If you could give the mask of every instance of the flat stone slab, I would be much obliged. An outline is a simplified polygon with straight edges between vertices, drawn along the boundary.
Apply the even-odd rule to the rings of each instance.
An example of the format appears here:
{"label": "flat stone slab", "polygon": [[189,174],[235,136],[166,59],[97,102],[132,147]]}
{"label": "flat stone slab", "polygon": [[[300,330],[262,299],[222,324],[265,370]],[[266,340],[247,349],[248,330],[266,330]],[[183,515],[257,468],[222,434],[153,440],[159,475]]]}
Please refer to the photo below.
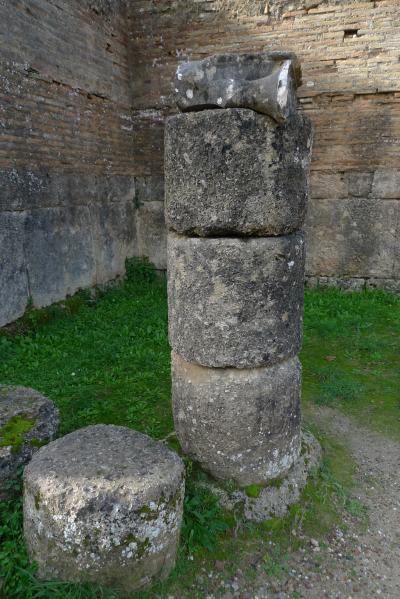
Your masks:
{"label": "flat stone slab", "polygon": [[266,236],[287,234],[301,228],[304,222],[308,192],[308,184],[312,142],[312,124],[305,115],[296,115],[281,126],[268,117],[246,109],[229,109],[225,110],[207,110],[200,112],[175,115],[167,119],[165,131],[165,181],[166,221],[169,228],[181,234],[204,236],[221,236],[226,235],[245,236]]}
{"label": "flat stone slab", "polygon": [[40,447],[53,439],[57,433],[59,422],[59,413],[52,401],[33,389],[17,386],[0,385],[0,488],[9,479],[15,478],[19,467],[26,464]]}
{"label": "flat stone slab", "polygon": [[291,506],[299,501],[302,492],[307,482],[309,475],[319,467],[321,459],[321,448],[317,440],[309,432],[303,432],[301,442],[301,454],[293,466],[284,476],[274,479],[264,486],[258,485],[253,485],[240,489],[235,489],[228,484],[222,485],[211,481],[203,483],[218,497],[221,505],[229,511],[242,513],[247,520],[261,522],[276,517],[284,517]]}
{"label": "flat stone slab", "polygon": [[175,84],[175,97],[178,107],[184,111],[218,107],[222,108],[243,107],[268,115],[281,123],[296,111],[296,88],[301,82],[301,71],[300,64],[295,54],[288,52],[262,52],[242,55],[232,54],[214,55],[202,60],[181,63],[176,71]]}
{"label": "flat stone slab", "polygon": [[269,367],[248,369],[207,368],[187,362],[172,351],[172,397],[175,429],[183,451],[196,461],[215,478],[223,480],[232,480],[239,485],[261,484],[286,472],[298,458],[300,451],[300,400],[301,366],[297,357]]}
{"label": "flat stone slab", "polygon": [[96,425],[79,430],[60,438],[39,451],[25,470],[24,479],[24,533],[30,557],[38,563],[38,574],[40,578],[70,581],[92,581],[118,589],[125,595],[168,575],[174,565],[181,525],[184,490],[184,467],[181,459],[163,444],[128,428],[109,425]]}
{"label": "flat stone slab", "polygon": [[173,350],[188,362],[210,367],[221,367],[250,368],[275,364],[296,355],[301,347],[304,285],[304,241],[301,233],[277,237],[255,238],[188,238],[170,232],[168,236],[168,260],[169,338]]}

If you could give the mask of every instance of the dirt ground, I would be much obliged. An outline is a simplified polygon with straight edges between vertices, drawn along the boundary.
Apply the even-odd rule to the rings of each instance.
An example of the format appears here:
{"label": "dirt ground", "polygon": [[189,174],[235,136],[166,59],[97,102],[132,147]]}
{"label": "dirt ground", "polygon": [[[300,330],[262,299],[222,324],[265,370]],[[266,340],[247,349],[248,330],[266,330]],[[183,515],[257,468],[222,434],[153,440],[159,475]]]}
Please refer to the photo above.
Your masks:
{"label": "dirt ground", "polygon": [[327,433],[333,435],[349,448],[358,466],[356,475],[357,485],[355,495],[368,509],[368,524],[363,528],[348,515],[341,530],[337,529],[328,540],[326,548],[315,541],[310,542],[310,551],[297,552],[291,556],[285,575],[278,580],[272,580],[261,570],[249,588],[249,581],[237,576],[230,582],[230,588],[222,595],[223,599],[270,599],[274,598],[285,599],[332,599],[371,598],[400,599],[400,444],[360,427],[338,412],[327,408],[316,408],[314,416],[319,427]]}

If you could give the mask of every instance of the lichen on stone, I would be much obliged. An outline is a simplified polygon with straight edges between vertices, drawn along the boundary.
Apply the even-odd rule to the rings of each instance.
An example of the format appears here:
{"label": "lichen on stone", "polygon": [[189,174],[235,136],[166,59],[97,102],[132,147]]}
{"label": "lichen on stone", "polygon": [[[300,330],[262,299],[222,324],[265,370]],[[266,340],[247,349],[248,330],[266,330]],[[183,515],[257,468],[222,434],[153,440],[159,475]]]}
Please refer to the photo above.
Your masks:
{"label": "lichen on stone", "polygon": [[[184,482],[182,478],[184,470],[182,462],[163,445],[131,429],[109,425],[96,425],[69,434],[50,444],[34,456],[24,473],[25,504],[24,513],[27,544],[29,553],[38,565],[38,577],[77,581],[94,581],[108,586],[114,578],[127,591],[136,590],[145,576],[152,577],[170,570],[173,565],[178,544],[182,507]],[[35,510],[38,489],[40,492],[40,511]],[[54,546],[49,547],[48,538],[54,538]],[[49,474],[43,476],[44,463]]]}

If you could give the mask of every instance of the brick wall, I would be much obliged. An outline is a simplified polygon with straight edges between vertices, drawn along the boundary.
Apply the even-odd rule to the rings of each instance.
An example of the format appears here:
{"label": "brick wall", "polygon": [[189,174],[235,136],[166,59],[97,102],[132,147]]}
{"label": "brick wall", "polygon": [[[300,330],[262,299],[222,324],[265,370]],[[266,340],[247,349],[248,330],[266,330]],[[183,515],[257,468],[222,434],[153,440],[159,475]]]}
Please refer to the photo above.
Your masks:
{"label": "brick wall", "polygon": [[134,140],[131,133],[131,87],[124,20],[117,2],[65,0],[9,0],[0,3],[0,268],[0,326],[22,315],[30,299],[35,306],[44,306],[61,299],[81,288],[109,280],[123,271],[125,256],[133,254],[136,233],[133,215],[134,187]]}
{"label": "brick wall", "polygon": [[258,51],[264,48],[290,50],[297,53],[303,65],[303,84],[299,91],[301,108],[314,120],[315,139],[311,178],[312,190],[307,226],[308,246],[307,271],[310,281],[357,286],[378,286],[399,291],[400,264],[400,3],[396,0],[362,2],[341,0],[272,0],[268,2],[256,0],[172,0],[158,1],[139,0],[130,2],[128,35],[131,49],[135,54],[133,81],[135,119],[150,109],[155,116],[136,136],[137,147],[147,159],[140,174],[159,176],[163,173],[163,117],[175,110],[171,93],[171,80],[177,64],[182,59],[203,57],[213,53]]}
{"label": "brick wall", "polygon": [[312,174],[312,198],[308,219],[308,276],[328,283],[340,281],[399,288],[400,110],[400,3],[396,0],[362,2],[333,0],[157,0],[0,0],[0,326],[22,315],[30,299],[38,307],[61,299],[81,288],[104,282],[122,273],[126,255],[148,255],[158,268],[165,267],[165,233],[163,221],[163,125],[165,116],[175,111],[170,86],[177,63],[184,58],[199,58],[220,51],[243,52],[270,48],[296,51],[303,64],[304,83],[299,93],[302,108],[311,116],[316,129]]}

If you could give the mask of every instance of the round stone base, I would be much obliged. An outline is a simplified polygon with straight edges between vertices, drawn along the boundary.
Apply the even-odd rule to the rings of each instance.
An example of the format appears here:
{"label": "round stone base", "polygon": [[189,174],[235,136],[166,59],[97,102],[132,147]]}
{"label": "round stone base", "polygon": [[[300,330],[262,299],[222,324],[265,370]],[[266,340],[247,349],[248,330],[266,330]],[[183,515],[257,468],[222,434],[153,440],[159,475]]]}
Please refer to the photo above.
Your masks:
{"label": "round stone base", "polygon": [[321,448],[314,436],[307,432],[303,432],[301,454],[297,461],[283,477],[275,479],[265,485],[251,485],[244,488],[231,490],[216,481],[201,483],[218,496],[221,506],[229,511],[242,513],[247,520],[261,522],[274,517],[282,517],[286,515],[289,507],[299,501],[301,493],[305,486],[310,472],[319,466],[321,457]]}
{"label": "round stone base", "polygon": [[135,591],[167,577],[174,566],[179,540],[183,506],[184,486],[184,467],[181,459],[163,444],[131,429],[112,425],[94,425],[75,431],[49,444],[38,451],[24,471],[24,533],[29,555],[38,565],[38,578],[49,580],[55,579],[74,582],[95,582],[116,589],[121,596],[130,596]]}

